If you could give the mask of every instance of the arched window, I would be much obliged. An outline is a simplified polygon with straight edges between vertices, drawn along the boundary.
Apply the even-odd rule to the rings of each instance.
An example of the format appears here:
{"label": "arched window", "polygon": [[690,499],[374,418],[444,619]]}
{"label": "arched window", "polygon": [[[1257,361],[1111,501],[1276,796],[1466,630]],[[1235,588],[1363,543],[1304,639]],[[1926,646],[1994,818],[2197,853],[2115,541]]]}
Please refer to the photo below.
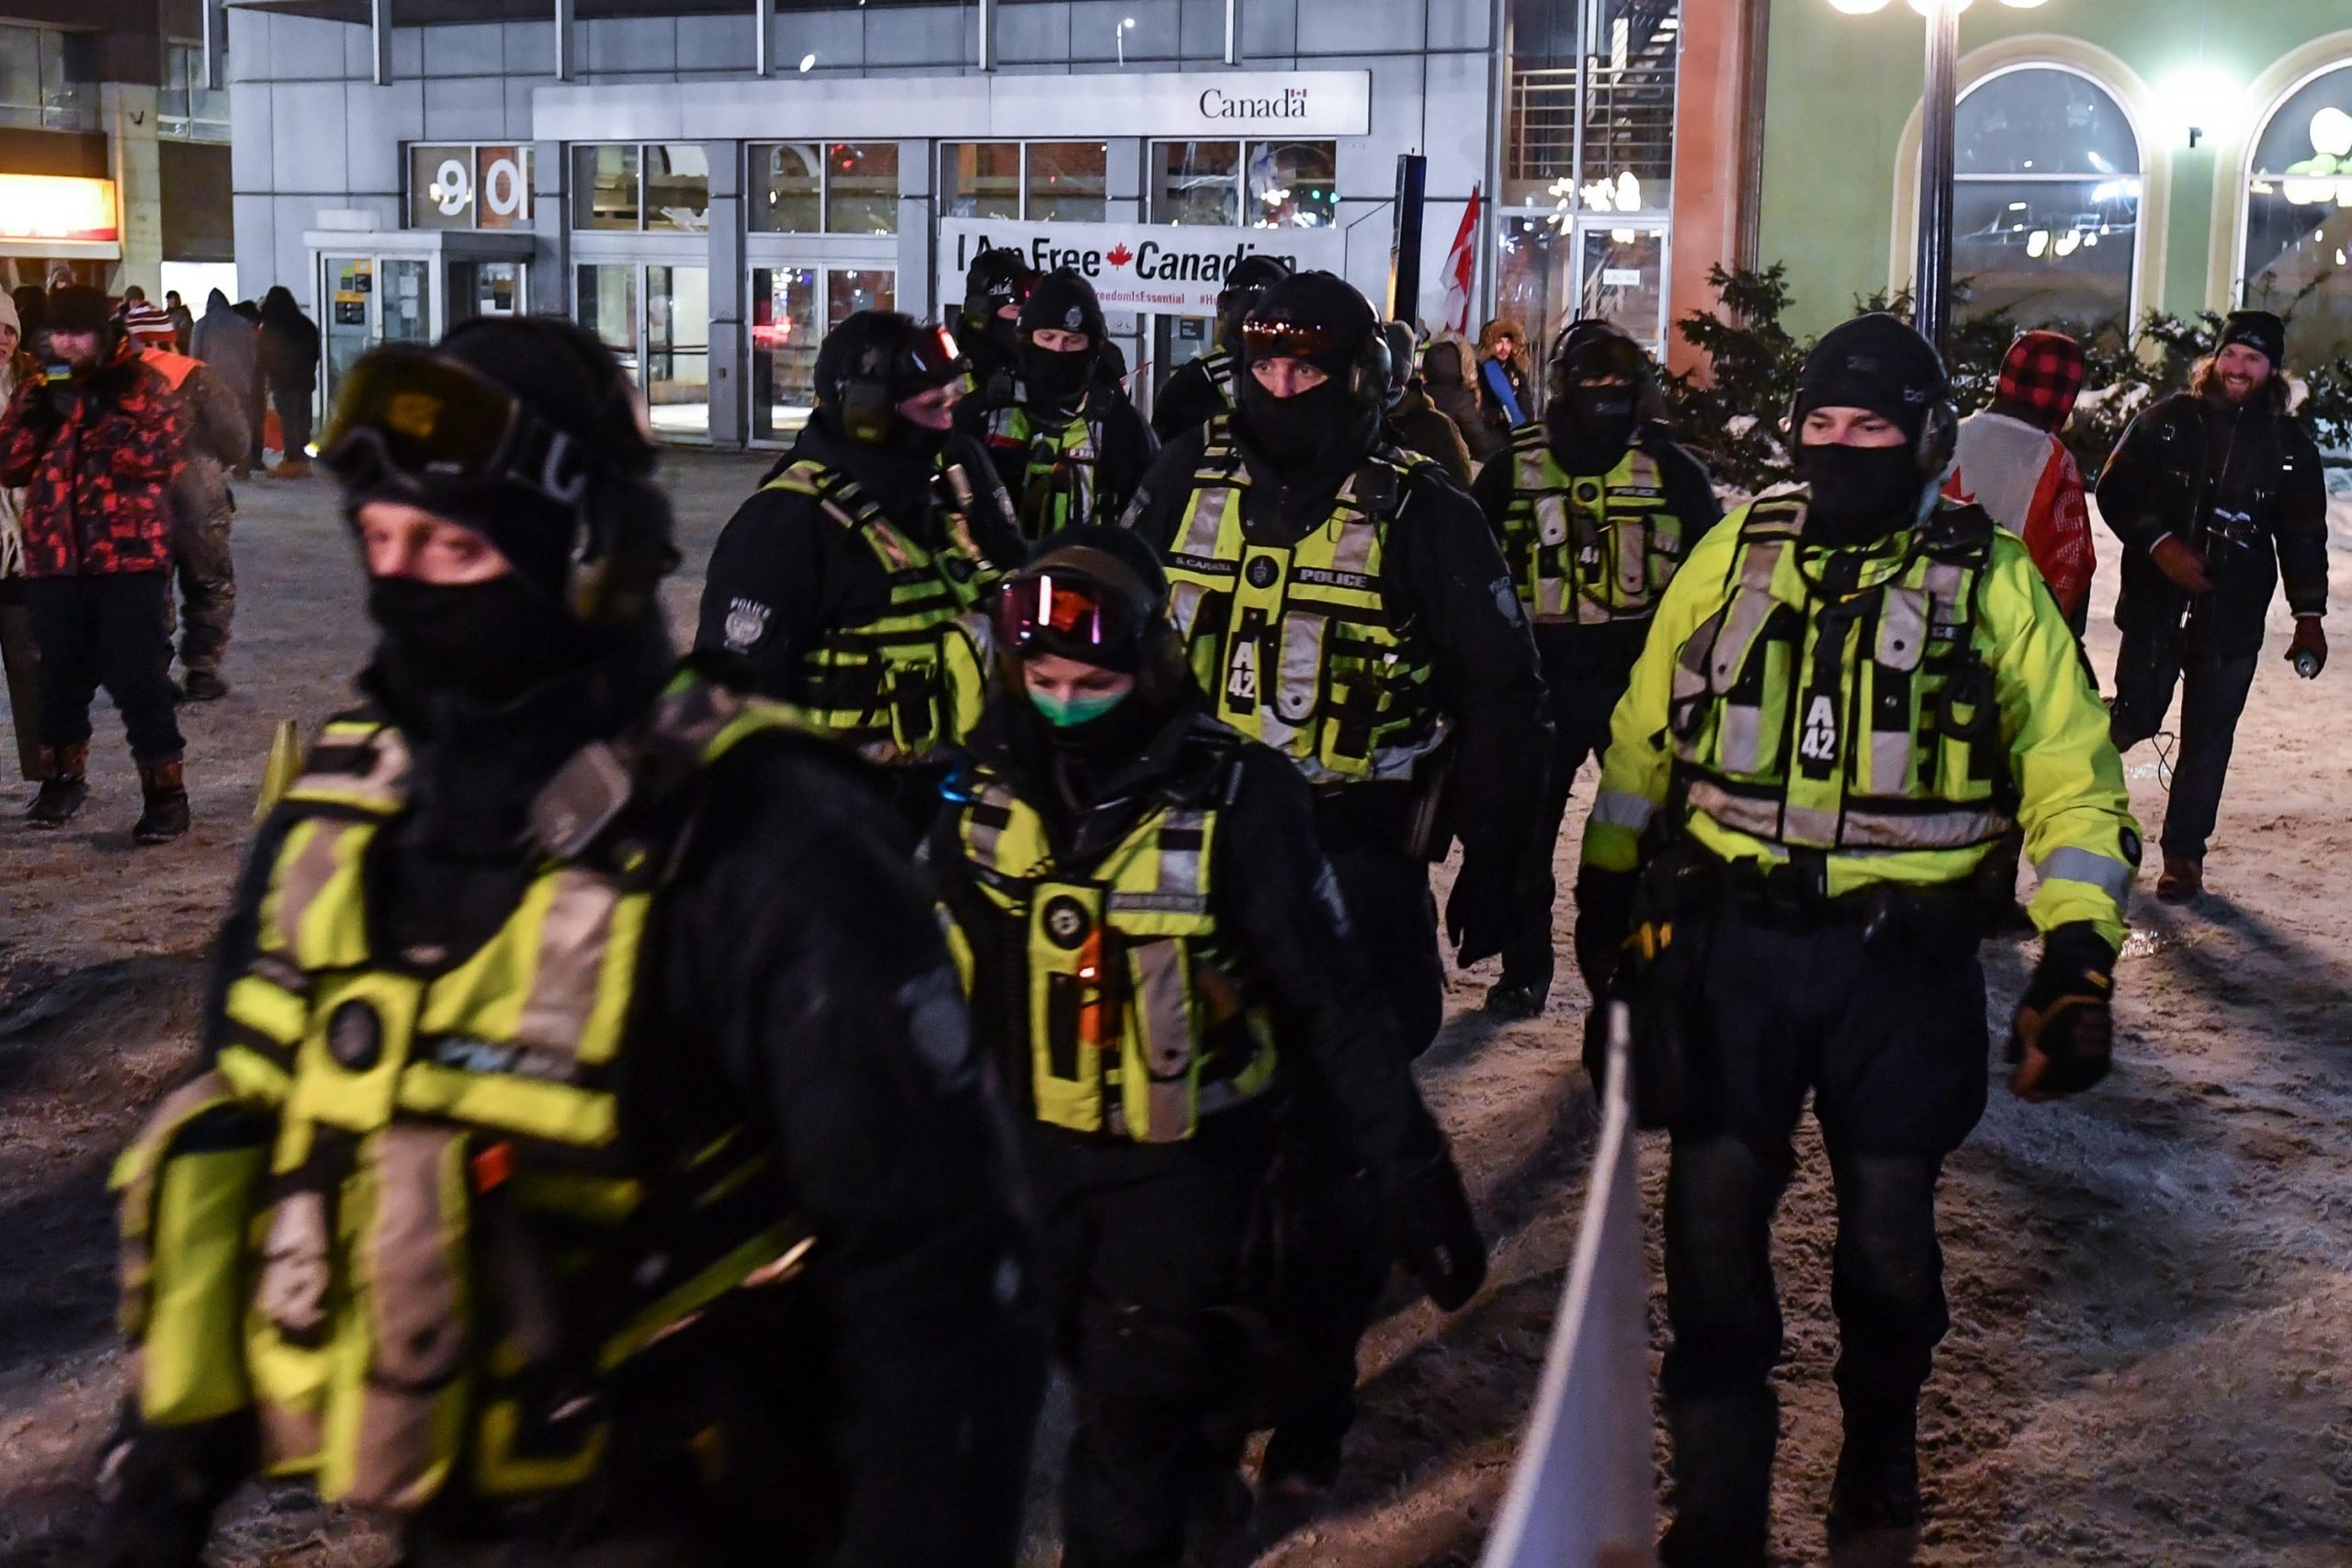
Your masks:
{"label": "arched window", "polygon": [[2129,331],[2133,314],[2134,269],[2143,190],[2140,146],[2132,126],[2113,96],[2086,75],[2052,64],[2002,71],[1971,86],[1956,108],[1954,277],[1968,289],[1965,316],[2004,310],[2021,327],[2053,327],[2085,335],[2109,322]]}
{"label": "arched window", "polygon": [[2278,311],[2288,318],[2290,362],[2305,367],[2352,350],[2352,62],[2329,69],[2289,95],[2256,137],[2248,177],[2244,274],[2245,304]]}

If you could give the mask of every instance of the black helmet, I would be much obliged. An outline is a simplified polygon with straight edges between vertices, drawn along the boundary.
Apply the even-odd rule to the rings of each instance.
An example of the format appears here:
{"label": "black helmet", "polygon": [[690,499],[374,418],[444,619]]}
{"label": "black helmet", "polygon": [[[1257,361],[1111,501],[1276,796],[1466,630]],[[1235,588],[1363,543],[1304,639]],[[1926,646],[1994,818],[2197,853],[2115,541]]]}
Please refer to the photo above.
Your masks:
{"label": "black helmet", "polygon": [[1104,317],[1095,292],[1082,274],[1065,266],[1038,277],[1023,305],[1017,323],[1024,344],[1037,330],[1053,329],[1085,333],[1092,345],[1099,348],[1107,335]]}
{"label": "black helmet", "polygon": [[1619,328],[1602,321],[1588,319],[1571,322],[1555,338],[1547,362],[1546,390],[1551,399],[1564,398],[1575,382],[1621,378],[1638,389],[1648,387],[1655,378],[1654,367],[1645,351]]}
{"label": "black helmet", "polygon": [[1378,316],[1365,297],[1336,274],[1312,270],[1287,276],[1269,289],[1246,317],[1242,326],[1241,364],[1245,374],[1256,362],[1282,356],[1311,364],[1345,388],[1351,401],[1374,412],[1385,406],[1390,379],[1391,350]]}
{"label": "black helmet", "polygon": [[1217,299],[1219,345],[1234,353],[1240,351],[1237,334],[1243,319],[1272,287],[1293,275],[1292,263],[1285,257],[1254,253],[1237,261],[1226,276]]}
{"label": "black helmet", "polygon": [[1419,344],[1419,333],[1413,323],[1392,319],[1384,324],[1383,332],[1387,343],[1390,357],[1388,393],[1392,403],[1403,397],[1413,378],[1415,355]]}
{"label": "black helmet", "polygon": [[659,458],[635,389],[610,350],[584,329],[557,317],[484,317],[458,324],[433,348],[387,344],[366,355],[345,375],[322,446],[322,460],[344,486],[348,509],[379,498],[406,501],[469,526],[493,542],[522,579],[553,594],[576,620],[590,624],[636,621],[655,613],[651,589],[676,563],[668,497],[651,479]]}
{"label": "black helmet", "polygon": [[944,327],[925,325],[898,312],[860,310],[827,334],[819,349],[814,374],[818,412],[847,438],[872,446],[886,443],[897,432],[899,403],[911,396],[958,380],[970,371],[953,333]]}
{"label": "black helmet", "polygon": [[1023,302],[1038,279],[1023,253],[1010,248],[997,247],[983,251],[967,268],[963,311],[967,331],[978,333],[989,332],[1002,306]]}
{"label": "black helmet", "polygon": [[998,647],[1010,661],[1046,653],[1136,675],[1148,697],[1170,697],[1189,678],[1182,639],[1168,614],[1169,586],[1164,568],[1151,547],[1132,530],[1110,525],[1084,525],[1056,534],[1023,569],[1007,579],[1000,591],[994,615]]}

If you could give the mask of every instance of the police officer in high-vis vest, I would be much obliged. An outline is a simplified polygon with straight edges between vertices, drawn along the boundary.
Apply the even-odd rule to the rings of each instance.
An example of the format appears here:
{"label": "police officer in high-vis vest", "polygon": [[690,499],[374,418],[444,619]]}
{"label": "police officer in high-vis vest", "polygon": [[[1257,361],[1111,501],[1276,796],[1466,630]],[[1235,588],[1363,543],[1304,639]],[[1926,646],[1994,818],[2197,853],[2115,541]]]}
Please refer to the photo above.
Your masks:
{"label": "police officer in high-vis vest", "polygon": [[[1535,649],[1495,541],[1473,502],[1434,465],[1407,457],[1380,438],[1389,367],[1386,341],[1369,302],[1336,275],[1311,271],[1277,283],[1245,321],[1237,410],[1165,448],[1129,516],[1168,564],[1173,615],[1213,716],[1287,756],[1314,789],[1316,834],[1337,874],[1356,934],[1408,1050],[1425,1051],[1442,1023],[1444,979],[1428,862],[1445,852],[1449,821],[1464,845],[1446,918],[1462,964],[1498,953],[1520,909],[1519,868],[1541,796],[1549,739]],[[1295,1358],[1317,1367],[1317,1392],[1277,1428],[1267,1466],[1311,1487],[1334,1474],[1352,1410],[1354,1349],[1385,1267],[1327,1105],[1310,1094],[1303,1102],[1304,1148],[1288,1168],[1309,1191],[1305,1245],[1329,1255],[1295,1273],[1307,1297],[1285,1314],[1313,1341]]]}
{"label": "police officer in high-vis vest", "polygon": [[1172,441],[1235,406],[1240,355],[1239,333],[1243,320],[1261,300],[1266,290],[1293,273],[1287,257],[1253,254],[1238,261],[1227,275],[1218,296],[1215,343],[1210,350],[1179,367],[1160,389],[1154,405],[1152,427],[1162,441]]}
{"label": "police officer in high-vis vest", "polygon": [[890,312],[857,311],[826,337],[816,356],[816,410],[791,450],[723,530],[707,568],[695,651],[730,683],[791,703],[892,776],[898,796],[920,831],[935,805],[937,782],[985,704],[991,677],[984,601],[1003,571],[1019,564],[1024,549],[995,468],[978,444],[950,428],[967,367],[951,333]]}
{"label": "police officer in high-vis vest", "polygon": [[1940,1167],[1984,1111],[1988,1058],[1979,936],[2012,890],[1981,873],[2015,821],[2040,878],[2030,909],[2043,947],[2010,1030],[2011,1089],[2030,1100],[2081,1091],[2109,1069],[2114,965],[2140,846],[2119,761],[2067,624],[2021,543],[1973,507],[1940,500],[1957,422],[1941,361],[1922,337],[1892,316],[1873,313],[1827,333],[1806,361],[1791,423],[1804,490],[1745,506],[1695,547],[1668,588],[1621,705],[1585,836],[1577,953],[1596,994],[1626,997],[1635,1018],[1634,1090],[1644,1120],[1671,1132],[1664,1256],[1672,1341],[1662,1373],[1679,1505],[1662,1551],[1669,1565],[1764,1564],[1778,1411],[1769,1377],[1783,1348],[1769,1231],[1792,1168],[1792,1135],[1809,1090],[1835,1181],[1839,1224],[1833,1268],[1845,1439],[1828,1505],[1831,1543],[1917,1529],[1917,1400],[1948,1320],[1933,1203]]}
{"label": "police officer in high-vis vest", "polygon": [[1501,544],[1517,592],[1532,622],[1554,723],[1554,745],[1544,811],[1527,847],[1524,915],[1503,955],[1503,974],[1487,998],[1487,1010],[1506,1018],[1540,1015],[1554,975],[1555,844],[1576,776],[1587,760],[1606,750],[1610,717],[1645,638],[1657,601],[1689,551],[1720,518],[1721,510],[1704,470],[1642,408],[1655,394],[1653,367],[1634,341],[1605,322],[1585,320],[1566,327],[1552,347],[1543,419],[1514,430],[1508,457],[1486,465],[1473,491]]}
{"label": "police officer in high-vis vest", "polygon": [[982,428],[986,443],[1016,508],[1024,535],[1033,541],[1076,525],[1115,523],[1137,489],[1159,444],[1122,389],[1100,375],[1107,337],[1105,320],[1092,287],[1075,270],[1061,267],[1039,279],[1020,310],[1019,398],[989,413]]}
{"label": "police officer in high-vis vest", "polygon": [[461,325],[436,349],[379,349],[348,373],[325,447],[363,552],[379,643],[360,708],[329,722],[258,834],[214,956],[199,1076],[167,1097],[116,1167],[132,1388],[100,1476],[107,1568],[196,1568],[214,1507],[248,1475],[290,1478],[396,1523],[407,1564],[1011,1563],[1044,1348],[1004,1116],[977,1054],[937,919],[845,749],[783,707],[733,694],[675,665],[654,590],[675,558],[652,446],[611,355],[569,323],[495,319]]}
{"label": "police officer in high-vis vest", "polygon": [[1124,529],[1072,529],[1004,586],[997,619],[1008,679],[974,741],[974,767],[949,787],[954,803],[925,846],[925,861],[967,947],[977,1032],[1024,1119],[1024,1164],[1045,1230],[1047,1282],[1060,1352],[1077,1384],[1078,1418],[1064,1473],[1063,1557],[1067,1568],[1174,1568],[1186,1549],[1188,1517],[1232,1520],[1236,1450],[1213,1447],[1208,1426],[1261,1374],[1245,1329],[1244,1236],[1270,1161],[1274,1103],[1306,1072],[1329,1087],[1386,1198],[1395,1250],[1443,1307],[1459,1307],[1484,1278],[1484,1248],[1442,1134],[1420,1102],[1313,834],[1308,789],[1283,758],[1210,717],[1166,614],[1167,583],[1148,547]]}

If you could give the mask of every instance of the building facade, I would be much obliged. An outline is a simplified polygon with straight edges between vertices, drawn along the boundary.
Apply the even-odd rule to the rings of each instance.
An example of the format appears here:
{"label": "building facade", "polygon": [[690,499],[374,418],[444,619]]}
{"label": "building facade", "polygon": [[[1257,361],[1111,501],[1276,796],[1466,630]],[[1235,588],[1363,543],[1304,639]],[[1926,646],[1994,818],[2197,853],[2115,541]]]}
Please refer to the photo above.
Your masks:
{"label": "building facade", "polygon": [[233,257],[227,93],[209,85],[203,37],[206,10],[194,0],[12,0],[0,25],[0,287],[45,282],[58,270],[118,291],[138,284],[159,300],[164,288],[179,288],[200,310],[204,285],[227,280]]}
{"label": "building facade", "polygon": [[[2020,321],[2088,331],[2143,316],[2261,305],[2289,315],[2290,356],[2302,362],[2352,351],[2352,12],[2337,0],[2053,0],[2025,9],[1984,0],[1961,17],[1954,274],[1969,286],[1965,311],[2000,307]],[[1874,291],[1906,287],[1912,277],[1923,34],[1920,16],[1899,1],[1871,15],[1843,15],[1826,0],[1770,0],[1756,260],[1789,265],[1796,329],[1817,332]]]}
{"label": "building facade", "polygon": [[[1390,296],[1399,154],[1427,158],[1419,291],[1396,310],[1470,330],[1499,310],[1542,335],[1574,313],[1604,314],[1663,349],[1679,288],[1672,236],[1684,184],[1710,199],[1724,179],[1678,180],[1678,62],[1688,50],[1679,0],[1037,0],[777,7],[763,50],[756,6],[586,0],[560,35],[554,0],[401,0],[383,27],[344,0],[228,0],[237,254],[246,289],[284,282],[316,313],[328,340],[329,380],[374,341],[424,340],[478,310],[561,311],[596,331],[629,365],[667,434],[729,445],[784,441],[805,415],[816,340],[863,305],[935,314],[957,303],[963,263],[983,239],[1091,267],[1144,393],[1207,343],[1218,267],[1268,248],[1340,271],[1377,300]],[[1447,261],[1467,219],[1472,287],[1449,294]]]}

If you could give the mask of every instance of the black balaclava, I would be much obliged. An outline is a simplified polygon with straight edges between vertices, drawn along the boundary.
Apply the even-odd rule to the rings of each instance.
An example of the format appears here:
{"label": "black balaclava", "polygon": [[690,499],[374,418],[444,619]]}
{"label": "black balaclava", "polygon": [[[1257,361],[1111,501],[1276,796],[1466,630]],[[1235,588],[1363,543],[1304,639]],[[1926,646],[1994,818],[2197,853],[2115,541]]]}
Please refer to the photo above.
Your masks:
{"label": "black balaclava", "polygon": [[[1026,400],[1035,409],[1066,415],[1076,412],[1095,379],[1107,329],[1095,292],[1080,273],[1062,267],[1041,277],[1023,303],[1019,321],[1020,350],[1019,367]],[[1053,352],[1035,345],[1032,334],[1044,329],[1084,333],[1090,342],[1084,350]]]}
{"label": "black balaclava", "polygon": [[[1848,321],[1823,336],[1805,361],[1794,410],[1792,435],[1797,469],[1811,490],[1805,533],[1807,538],[1834,546],[1869,543],[1916,525],[1943,476],[1922,471],[1918,443],[1934,411],[1951,398],[1941,357],[1919,333],[1889,313],[1872,312]],[[1906,438],[1902,445],[1886,447],[1801,445],[1804,421],[1811,411],[1827,406],[1866,409],[1896,425]]]}
{"label": "black balaclava", "polygon": [[[1547,402],[1544,418],[1549,446],[1566,471],[1580,475],[1606,474],[1622,461],[1640,423],[1640,400],[1652,374],[1647,357],[1629,337],[1605,322],[1586,320],[1568,326],[1555,343],[1547,365]],[[1612,384],[1588,384],[1601,378],[1614,378]]]}
{"label": "black balaclava", "polygon": [[977,340],[972,346],[978,348],[982,344],[1007,366],[1016,361],[1020,348],[1018,322],[999,314],[1004,305],[1021,303],[1038,279],[1023,253],[1000,246],[982,253],[967,270],[964,316],[965,333]]}
{"label": "black balaclava", "polygon": [[[1360,387],[1356,372],[1367,344],[1381,333],[1380,321],[1364,297],[1335,274],[1315,271],[1295,275],[1271,288],[1249,319],[1250,324],[1292,325],[1329,338],[1328,345],[1308,354],[1255,355],[1244,345],[1237,385],[1240,422],[1259,456],[1287,479],[1359,459],[1369,453],[1376,441],[1385,382]],[[1324,372],[1326,379],[1315,388],[1284,399],[1269,392],[1251,372],[1255,357],[1295,357]]]}
{"label": "black balaclava", "polygon": [[[368,608],[381,631],[378,667],[396,693],[424,702],[445,695],[479,708],[502,708],[540,687],[598,663],[631,638],[635,625],[592,626],[580,620],[571,602],[575,556],[588,547],[582,512],[524,484],[504,480],[469,486],[437,485],[425,502],[429,510],[479,531],[500,549],[514,570],[500,578],[475,584],[432,584],[410,578],[370,578]],[[600,345],[567,322],[484,317],[446,336],[438,351],[516,395],[528,412],[600,457],[589,486],[625,486],[630,474],[650,474],[655,453],[639,427],[621,372]],[[672,525],[665,501],[650,487],[629,486],[622,506],[648,559],[666,549]],[[347,491],[345,506],[353,514],[370,499],[409,500],[396,485],[382,483]],[[649,593],[643,621],[660,630]]]}

